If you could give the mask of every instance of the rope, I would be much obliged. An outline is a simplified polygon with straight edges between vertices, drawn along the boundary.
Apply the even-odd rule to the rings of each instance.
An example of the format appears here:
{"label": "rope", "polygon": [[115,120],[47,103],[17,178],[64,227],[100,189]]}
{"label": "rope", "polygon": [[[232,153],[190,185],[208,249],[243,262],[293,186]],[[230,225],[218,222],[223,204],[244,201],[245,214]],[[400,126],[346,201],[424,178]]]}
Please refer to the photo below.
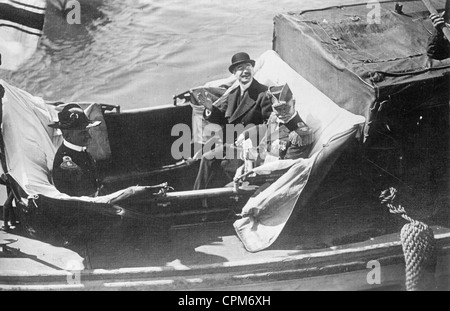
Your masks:
{"label": "rope", "polygon": [[381,204],[386,205],[389,209],[390,213],[400,216],[408,222],[401,228],[400,237],[406,265],[406,287],[407,291],[411,291],[430,290],[435,288],[435,280],[434,275],[437,261],[436,252],[436,244],[433,231],[430,227],[423,223],[415,220],[407,215],[405,209],[401,205],[395,206],[394,203],[397,193],[396,188],[391,188],[382,192],[380,196]]}

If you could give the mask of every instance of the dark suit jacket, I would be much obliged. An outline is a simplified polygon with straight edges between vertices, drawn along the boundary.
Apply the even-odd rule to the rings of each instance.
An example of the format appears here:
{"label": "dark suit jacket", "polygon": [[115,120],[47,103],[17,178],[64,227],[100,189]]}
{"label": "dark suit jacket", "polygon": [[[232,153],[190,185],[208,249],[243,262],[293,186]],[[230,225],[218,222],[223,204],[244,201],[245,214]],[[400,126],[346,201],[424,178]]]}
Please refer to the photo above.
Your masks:
{"label": "dark suit jacket", "polygon": [[[98,188],[98,183],[96,167],[93,158],[86,152],[80,152],[73,150],[62,144],[56,153],[53,165],[53,170],[52,174],[55,187],[61,192],[73,196],[89,196],[94,194]],[[69,157],[71,161],[64,161],[64,157]]]}
{"label": "dark suit jacket", "polygon": [[210,115],[205,114],[205,119],[213,123],[222,125],[231,124],[242,124],[245,126],[252,124],[257,125],[265,123],[268,119],[272,112],[272,105],[266,94],[268,87],[253,79],[253,80],[250,86],[246,91],[242,99],[240,87],[238,87],[231,92],[226,99],[226,102],[222,103],[219,107],[213,106],[213,109]]}

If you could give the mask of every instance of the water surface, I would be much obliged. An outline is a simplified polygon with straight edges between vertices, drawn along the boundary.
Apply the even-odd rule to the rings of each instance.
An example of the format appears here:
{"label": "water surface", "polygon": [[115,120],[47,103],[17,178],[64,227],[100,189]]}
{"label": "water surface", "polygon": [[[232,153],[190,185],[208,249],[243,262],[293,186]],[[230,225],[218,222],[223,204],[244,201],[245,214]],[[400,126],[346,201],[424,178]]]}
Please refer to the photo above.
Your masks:
{"label": "water surface", "polygon": [[273,19],[276,13],[348,3],[363,2],[355,0],[304,0],[300,1],[284,0],[197,0],[193,1],[179,0],[81,0],[81,25],[69,25],[60,10],[50,3],[47,14],[43,38],[33,58],[15,73],[0,71],[0,76],[13,84],[47,100],[78,101],[94,101],[121,105],[123,109],[130,109],[171,104],[173,95],[215,79],[223,78],[229,75],[227,70],[232,54],[246,50],[254,59],[272,47]]}

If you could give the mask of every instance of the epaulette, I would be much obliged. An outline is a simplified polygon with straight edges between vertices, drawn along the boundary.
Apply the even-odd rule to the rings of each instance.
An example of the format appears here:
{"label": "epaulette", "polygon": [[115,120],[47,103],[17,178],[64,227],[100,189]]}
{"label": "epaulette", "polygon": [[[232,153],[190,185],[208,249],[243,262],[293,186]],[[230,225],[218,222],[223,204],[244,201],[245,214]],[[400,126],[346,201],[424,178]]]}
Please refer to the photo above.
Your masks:
{"label": "epaulette", "polygon": [[295,132],[299,135],[301,139],[301,144],[300,142],[299,146],[306,146],[314,143],[314,137],[313,130],[302,122],[298,123],[299,127]]}
{"label": "epaulette", "polygon": [[71,157],[67,156],[64,156],[63,158],[63,162],[61,163],[60,168],[66,170],[79,170],[80,168],[76,163],[72,161]]}

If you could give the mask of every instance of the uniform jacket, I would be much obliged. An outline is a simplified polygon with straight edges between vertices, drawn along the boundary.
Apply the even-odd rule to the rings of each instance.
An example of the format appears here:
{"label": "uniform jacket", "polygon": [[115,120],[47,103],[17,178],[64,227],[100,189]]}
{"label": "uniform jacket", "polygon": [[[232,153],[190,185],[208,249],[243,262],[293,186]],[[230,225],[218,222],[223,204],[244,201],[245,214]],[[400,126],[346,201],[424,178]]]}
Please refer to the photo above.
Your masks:
{"label": "uniform jacket", "polygon": [[73,196],[90,196],[95,194],[98,189],[98,183],[95,163],[92,157],[85,151],[81,152],[68,148],[66,145],[62,144],[56,153],[53,165],[53,170],[52,174],[55,187],[61,192]]}
{"label": "uniform jacket", "polygon": [[[268,120],[267,131],[260,144],[260,152],[262,152],[261,156],[265,158],[267,154],[277,157],[280,159],[290,159],[307,158],[312,148],[314,141],[314,136],[312,131],[303,121],[298,114],[287,124],[284,124],[280,122],[275,113],[273,113]],[[296,144],[291,143],[290,138],[290,132],[296,132],[300,139],[300,143]]]}
{"label": "uniform jacket", "polygon": [[[298,113],[287,123],[281,122],[275,113],[271,114],[266,125],[259,125],[247,130],[248,138],[252,135],[257,137],[251,137],[252,141],[251,146],[252,147],[251,158],[257,159],[257,166],[269,161],[269,162],[282,159],[290,159],[307,158],[314,144],[314,135],[312,129],[308,127],[300,117]],[[296,135],[296,142],[292,143],[291,136]],[[246,150],[244,145],[244,156],[246,159]],[[253,147],[255,143],[259,146],[257,148]],[[260,139],[261,133],[264,133]]]}

